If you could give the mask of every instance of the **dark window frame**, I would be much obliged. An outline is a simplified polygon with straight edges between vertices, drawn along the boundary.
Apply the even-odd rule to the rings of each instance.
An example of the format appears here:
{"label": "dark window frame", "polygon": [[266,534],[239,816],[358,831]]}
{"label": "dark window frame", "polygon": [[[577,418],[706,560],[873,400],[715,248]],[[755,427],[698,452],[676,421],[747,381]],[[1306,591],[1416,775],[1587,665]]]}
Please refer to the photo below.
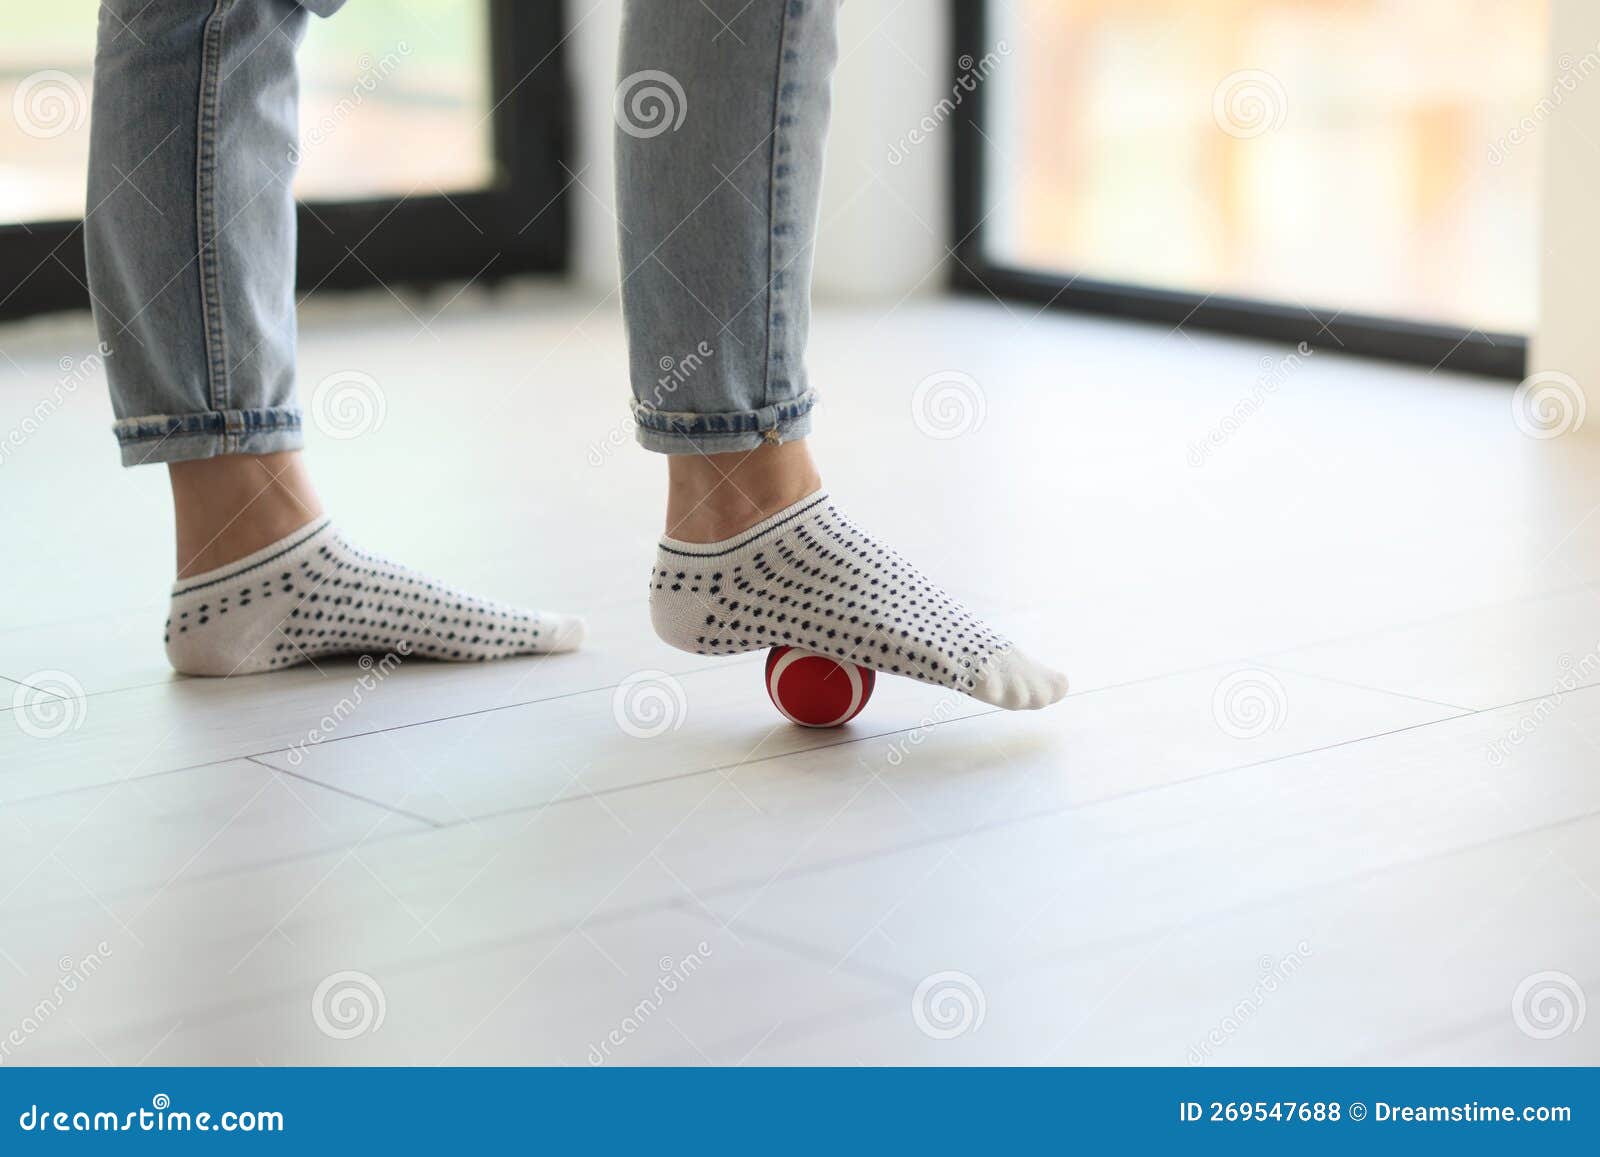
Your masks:
{"label": "dark window frame", "polygon": [[[1022,268],[992,260],[984,247],[987,145],[983,127],[986,105],[984,82],[965,94],[955,120],[953,146],[953,232],[951,287],[958,292],[1033,302],[1056,309],[1094,313],[1277,341],[1431,367],[1517,380],[1526,376],[1528,338],[1523,334],[1489,333],[1450,325],[1292,305],[1267,300],[1203,294],[1139,284],[1085,278],[1064,270]],[[981,59],[988,50],[988,0],[952,0],[952,59]]]}
{"label": "dark window frame", "polygon": [[[495,163],[495,181],[483,188],[438,195],[300,204],[298,214],[297,286],[300,291],[368,288],[379,284],[422,286],[471,278],[491,282],[513,274],[563,272],[568,268],[569,241],[567,161],[573,100],[565,68],[565,4],[560,0],[488,0],[492,156]],[[0,319],[88,307],[81,220],[0,224]]]}

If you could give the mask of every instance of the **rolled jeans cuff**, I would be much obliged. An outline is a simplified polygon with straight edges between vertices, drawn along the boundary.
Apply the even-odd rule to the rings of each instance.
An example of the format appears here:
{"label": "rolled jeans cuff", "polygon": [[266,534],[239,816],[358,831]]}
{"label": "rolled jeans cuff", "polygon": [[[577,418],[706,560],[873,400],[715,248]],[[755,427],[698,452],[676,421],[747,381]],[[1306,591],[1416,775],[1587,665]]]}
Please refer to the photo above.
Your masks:
{"label": "rolled jeans cuff", "polygon": [[709,454],[752,450],[765,443],[779,443],[805,437],[811,432],[811,412],[816,403],[815,391],[808,391],[794,399],[753,410],[706,413],[662,411],[633,401],[637,441],[647,450],[669,454]]}
{"label": "rolled jeans cuff", "polygon": [[295,407],[267,408],[173,415],[153,415],[115,421],[113,430],[120,445],[123,466],[182,461],[236,454],[262,454],[302,449],[303,445],[301,411]]}

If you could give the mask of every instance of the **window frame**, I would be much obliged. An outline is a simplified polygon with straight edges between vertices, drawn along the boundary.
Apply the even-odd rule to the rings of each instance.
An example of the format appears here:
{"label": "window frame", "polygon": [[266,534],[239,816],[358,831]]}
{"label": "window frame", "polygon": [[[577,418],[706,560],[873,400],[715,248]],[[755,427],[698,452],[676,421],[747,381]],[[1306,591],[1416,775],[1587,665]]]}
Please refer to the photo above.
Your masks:
{"label": "window frame", "polygon": [[[1036,303],[1048,308],[1105,315],[1282,342],[1417,365],[1515,380],[1526,376],[1528,337],[1521,334],[1494,332],[1386,316],[1321,309],[1263,299],[1196,293],[1137,283],[1087,278],[1066,270],[1019,267],[991,259],[985,248],[985,221],[993,208],[986,203],[987,152],[985,83],[966,92],[955,120],[952,154],[952,261],[950,284],[955,292]],[[952,60],[981,59],[987,50],[990,0],[952,0]]]}
{"label": "window frame", "polygon": [[[565,272],[569,262],[568,171],[566,167],[573,101],[565,69],[565,5],[563,0],[488,0],[492,156],[496,178],[486,187],[447,194],[303,203],[298,206],[297,291],[365,289],[378,285],[421,286],[470,279],[492,282],[513,274]],[[89,306],[80,220],[0,224],[0,321]]]}

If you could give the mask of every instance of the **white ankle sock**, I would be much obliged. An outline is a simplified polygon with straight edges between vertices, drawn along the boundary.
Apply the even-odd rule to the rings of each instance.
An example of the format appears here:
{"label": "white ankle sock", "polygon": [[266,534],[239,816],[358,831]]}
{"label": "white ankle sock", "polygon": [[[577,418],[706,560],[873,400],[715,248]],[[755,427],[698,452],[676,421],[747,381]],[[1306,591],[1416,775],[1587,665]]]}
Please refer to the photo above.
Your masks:
{"label": "white ankle sock", "polygon": [[1067,693],[1066,677],[1027,658],[894,552],[851,523],[821,491],[725,541],[699,545],[663,537],[651,581],[651,616],[658,635],[676,648],[716,656],[785,644],[848,660],[874,669],[948,687],[988,703],[1011,709],[1045,707]]}
{"label": "white ankle sock", "polygon": [[572,650],[583,640],[584,624],[579,618],[522,609],[478,599],[355,547],[324,517],[241,560],[174,584],[166,630],[167,653],[174,668],[184,674],[214,676],[240,675],[281,668],[334,654],[395,653],[443,660],[478,661],[532,653]]}

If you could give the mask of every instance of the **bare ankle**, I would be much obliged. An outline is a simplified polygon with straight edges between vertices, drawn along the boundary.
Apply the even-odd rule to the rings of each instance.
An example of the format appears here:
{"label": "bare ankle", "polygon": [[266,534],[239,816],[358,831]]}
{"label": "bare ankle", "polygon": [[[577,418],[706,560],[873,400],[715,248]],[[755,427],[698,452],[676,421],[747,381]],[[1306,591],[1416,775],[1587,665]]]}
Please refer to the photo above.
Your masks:
{"label": "bare ankle", "polygon": [[717,542],[736,534],[820,489],[821,479],[804,439],[780,444],[765,444],[752,451],[710,455],[673,455],[669,460],[669,486],[666,532],[669,537],[696,543]]}
{"label": "bare ankle", "polygon": [[232,455],[169,464],[175,512],[178,578],[184,578],[223,566],[281,539],[318,518],[323,510],[299,451],[259,455]]}

